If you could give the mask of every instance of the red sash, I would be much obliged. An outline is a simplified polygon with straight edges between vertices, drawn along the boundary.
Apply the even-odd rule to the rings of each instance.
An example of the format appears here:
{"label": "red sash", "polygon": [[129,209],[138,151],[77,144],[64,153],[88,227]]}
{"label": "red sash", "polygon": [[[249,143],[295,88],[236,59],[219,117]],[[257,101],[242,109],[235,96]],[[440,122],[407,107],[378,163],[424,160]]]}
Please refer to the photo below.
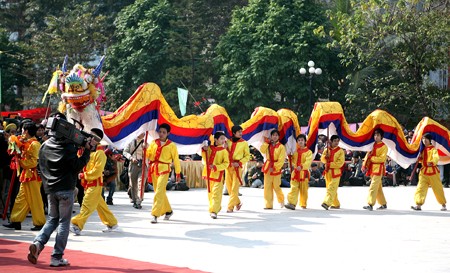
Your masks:
{"label": "red sash", "polygon": [[[150,162],[150,167],[148,173],[148,177],[151,177],[151,174],[155,173],[156,175],[160,175],[168,173],[170,173],[170,163],[162,162],[159,161],[162,151],[162,148],[170,144],[171,142],[168,138],[164,145],[161,146],[161,142],[160,139],[156,139],[155,142],[157,146],[156,153],[155,151],[155,156],[154,160]],[[167,171],[159,173],[158,166],[160,164],[165,164],[169,165]]]}
{"label": "red sash", "polygon": [[435,146],[431,145],[427,147],[426,147],[422,153],[423,153],[423,160],[422,164],[423,174],[429,176],[436,175],[434,174],[439,173],[439,168],[438,170],[437,166],[428,166],[428,152],[434,148],[434,147]]}
{"label": "red sash", "polygon": [[[340,152],[340,147],[338,147],[334,149],[330,149],[326,151],[329,152],[329,159],[327,163],[328,167],[328,169],[332,169],[331,170],[332,178],[336,178],[340,176],[342,174],[339,174],[335,171],[338,170],[342,170],[343,167],[339,168],[330,168],[329,165],[332,162],[334,162],[334,156],[339,150]],[[329,171],[329,170],[328,171],[324,171],[324,175]]]}
{"label": "red sash", "polygon": [[[218,147],[211,145],[210,147],[211,151],[211,155],[209,156],[209,160],[206,167],[209,168],[210,165],[214,165],[214,160],[217,152],[226,149],[222,147]],[[219,171],[219,177],[217,178],[213,178],[209,177],[209,179],[210,180],[216,182],[222,182],[224,171],[222,170],[223,171]],[[210,177],[211,173],[209,173],[209,175]]]}
{"label": "red sash", "polygon": [[[385,173],[385,163],[377,163],[371,162],[371,157],[376,154],[377,149],[378,149],[384,146],[385,144],[382,142],[378,143],[375,143],[373,147],[372,154],[367,160],[368,160],[368,170],[366,175],[368,176],[375,175],[384,175]],[[373,168],[376,165],[380,165],[379,171],[374,173]]]}
{"label": "red sash", "polygon": [[[236,148],[238,142],[242,142],[244,141],[242,138],[235,142],[232,141],[231,149],[229,151],[229,155],[230,167],[232,167],[231,163],[239,163],[239,165],[241,165],[240,161],[238,160],[233,160],[233,158],[234,152]],[[239,167],[233,167],[235,171],[237,177],[239,181],[240,185],[244,185],[243,184],[239,171],[239,169],[241,166]]]}
{"label": "red sash", "polygon": [[[301,162],[302,156],[303,154],[309,151],[309,149],[305,147],[305,148],[302,149],[302,148],[297,149],[298,156],[297,159],[297,166],[295,166],[294,171],[295,172],[294,179],[295,180],[300,182],[300,177],[302,171],[304,175],[304,182],[306,179],[309,180],[310,175],[308,170],[304,170],[302,166],[302,160]],[[296,167],[300,167],[298,166],[302,167],[302,170],[298,171]]]}
{"label": "red sash", "polygon": [[274,160],[275,155],[274,154],[275,149],[279,147],[282,144],[279,142],[278,141],[275,145],[269,144],[269,155],[268,160],[266,163],[266,164],[268,163],[268,166],[263,166],[268,168],[263,168],[263,172],[266,174],[271,167],[273,169],[272,173],[269,174],[272,175],[277,175],[281,174],[281,168],[280,170],[276,172],[274,167],[274,163],[278,162],[278,160]]}

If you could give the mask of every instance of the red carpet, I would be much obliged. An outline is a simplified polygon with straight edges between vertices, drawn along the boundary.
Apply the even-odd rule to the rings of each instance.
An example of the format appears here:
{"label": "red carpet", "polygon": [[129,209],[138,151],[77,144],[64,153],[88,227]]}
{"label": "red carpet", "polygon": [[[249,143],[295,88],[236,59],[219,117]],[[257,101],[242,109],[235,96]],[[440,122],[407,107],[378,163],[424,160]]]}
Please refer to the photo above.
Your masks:
{"label": "red carpet", "polygon": [[70,261],[71,265],[66,267],[56,267],[54,268],[49,266],[50,256],[53,248],[48,246],[43,250],[36,265],[31,264],[27,259],[29,243],[24,243],[16,241],[0,239],[0,272],[5,273],[23,273],[46,272],[64,271],[90,273],[112,273],[116,272],[120,273],[137,272],[141,273],[148,272],[156,273],[160,272],[191,273],[200,271],[158,264],[102,255],[67,249],[65,251],[65,257]]}

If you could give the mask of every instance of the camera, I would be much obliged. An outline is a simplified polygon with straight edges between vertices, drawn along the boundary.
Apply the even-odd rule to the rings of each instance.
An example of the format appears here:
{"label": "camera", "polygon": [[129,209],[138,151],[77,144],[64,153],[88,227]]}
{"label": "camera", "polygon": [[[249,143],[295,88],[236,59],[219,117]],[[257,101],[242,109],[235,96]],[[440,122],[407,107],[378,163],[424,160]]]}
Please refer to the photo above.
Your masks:
{"label": "camera", "polygon": [[138,160],[136,164],[137,164],[138,167],[142,167],[142,160]]}
{"label": "camera", "polygon": [[79,146],[84,146],[87,142],[89,137],[93,137],[92,135],[76,128],[74,124],[72,124],[65,120],[53,117],[50,117],[46,125],[46,129],[49,129],[49,136],[54,136],[57,138],[63,138]]}

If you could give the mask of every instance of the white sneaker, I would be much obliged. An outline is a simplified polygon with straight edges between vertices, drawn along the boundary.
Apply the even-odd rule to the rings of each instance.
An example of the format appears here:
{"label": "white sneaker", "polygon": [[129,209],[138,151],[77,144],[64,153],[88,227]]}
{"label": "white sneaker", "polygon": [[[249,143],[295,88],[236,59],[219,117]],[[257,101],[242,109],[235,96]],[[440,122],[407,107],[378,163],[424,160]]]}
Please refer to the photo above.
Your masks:
{"label": "white sneaker", "polygon": [[69,261],[66,259],[60,258],[62,259],[51,258],[50,266],[53,267],[66,266],[70,265]]}
{"label": "white sneaker", "polygon": [[118,225],[113,225],[115,226],[107,226],[104,230],[103,228],[102,232],[111,232],[118,231]]}
{"label": "white sneaker", "polygon": [[152,224],[156,224],[157,222],[157,217],[155,216],[154,215],[151,221]]}
{"label": "white sneaker", "polygon": [[69,230],[69,231],[73,233],[77,236],[81,235],[81,229],[77,226],[73,224],[71,224]]}
{"label": "white sneaker", "polygon": [[171,213],[165,214],[164,220],[169,220],[173,214],[173,211],[169,212]]}

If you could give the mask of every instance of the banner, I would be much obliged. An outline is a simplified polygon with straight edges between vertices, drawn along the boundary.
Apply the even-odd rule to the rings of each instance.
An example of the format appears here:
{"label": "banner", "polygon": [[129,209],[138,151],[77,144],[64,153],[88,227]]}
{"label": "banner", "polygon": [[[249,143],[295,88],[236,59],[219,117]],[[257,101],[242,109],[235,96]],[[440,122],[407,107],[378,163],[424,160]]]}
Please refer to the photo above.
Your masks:
{"label": "banner", "polygon": [[188,90],[181,88],[177,88],[178,92],[179,106],[182,117],[183,116],[186,114],[186,108],[188,96]]}

